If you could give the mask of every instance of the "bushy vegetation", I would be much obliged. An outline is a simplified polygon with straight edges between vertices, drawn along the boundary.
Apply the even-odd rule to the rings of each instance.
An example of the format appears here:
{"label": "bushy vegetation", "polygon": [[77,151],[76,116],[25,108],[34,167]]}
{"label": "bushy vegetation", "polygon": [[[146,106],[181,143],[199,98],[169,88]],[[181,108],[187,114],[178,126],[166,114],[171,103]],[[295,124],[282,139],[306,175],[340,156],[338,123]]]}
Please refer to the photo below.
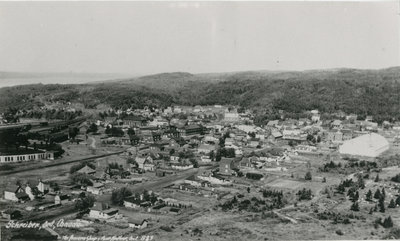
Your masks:
{"label": "bushy vegetation", "polygon": [[233,198],[219,205],[223,211],[234,210],[242,211],[243,210],[250,212],[256,212],[256,213],[280,208],[285,207],[286,201],[283,196],[283,193],[279,191],[268,190],[264,190],[263,195],[264,199],[259,199],[255,197],[249,198],[251,199],[246,199],[245,196],[241,195],[234,196]]}
{"label": "bushy vegetation", "polygon": [[309,188],[308,190],[304,188],[303,189],[298,191],[296,195],[298,196],[298,199],[299,201],[304,200],[311,200],[312,198],[312,192]]}
{"label": "bushy vegetation", "polygon": [[256,173],[246,173],[246,178],[252,179],[255,180],[260,180],[263,176],[262,174]]}
{"label": "bushy vegetation", "polygon": [[132,193],[128,188],[124,187],[121,188],[116,190],[115,189],[112,193],[111,199],[113,204],[118,205],[123,205],[124,201],[124,199],[132,195]]}
{"label": "bushy vegetation", "polygon": [[95,197],[89,194],[85,194],[84,192],[82,193],[81,193],[75,204],[75,208],[79,210],[79,211],[83,211],[86,210],[94,205],[95,199]]}
{"label": "bushy vegetation", "polygon": [[87,186],[92,186],[93,184],[93,183],[89,175],[82,173],[75,173],[70,176],[71,181],[75,184]]}
{"label": "bushy vegetation", "polygon": [[[143,77],[146,81],[131,80],[117,83],[105,83],[93,85],[32,85],[9,87],[0,89],[0,95],[4,97],[0,102],[0,111],[4,111],[10,106],[20,109],[30,109],[43,105],[42,101],[81,102],[87,107],[94,108],[101,102],[122,109],[132,108],[155,107],[164,107],[172,104],[193,105],[212,105],[216,104],[237,105],[245,107],[256,107],[259,111],[256,120],[256,124],[264,124],[271,119],[276,119],[278,110],[282,110],[293,118],[299,118],[303,112],[312,109],[318,109],[322,112],[329,113],[334,113],[341,110],[347,113],[354,113],[361,116],[374,115],[374,121],[380,123],[384,120],[400,120],[400,104],[398,100],[400,91],[400,84],[398,80],[400,73],[399,68],[392,68],[381,70],[365,70],[343,69],[332,71],[288,72],[281,73],[249,72],[216,75],[207,77],[181,73],[167,76],[168,82],[177,84],[167,85],[163,75],[158,75]],[[163,82],[166,88],[158,88]]]}
{"label": "bushy vegetation", "polygon": [[400,173],[391,178],[391,181],[395,182],[400,183]]}
{"label": "bushy vegetation", "polygon": [[354,219],[361,219],[364,217],[356,215],[352,213],[347,213],[345,214],[332,211],[325,211],[317,214],[318,219],[323,220],[332,220],[332,223],[335,224],[349,224],[352,222],[349,220]]}

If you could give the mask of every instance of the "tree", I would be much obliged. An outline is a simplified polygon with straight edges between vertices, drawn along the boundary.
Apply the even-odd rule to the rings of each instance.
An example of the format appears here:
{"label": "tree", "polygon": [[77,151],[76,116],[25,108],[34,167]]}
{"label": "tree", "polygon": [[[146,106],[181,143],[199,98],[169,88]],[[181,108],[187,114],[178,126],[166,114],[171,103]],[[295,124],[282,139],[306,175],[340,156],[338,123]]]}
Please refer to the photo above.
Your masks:
{"label": "tree", "polygon": [[365,187],[365,183],[363,178],[361,174],[359,175],[358,175],[357,179],[357,183],[359,188],[364,189]]}
{"label": "tree", "polygon": [[250,193],[250,187],[247,187],[247,192]]}
{"label": "tree", "polygon": [[385,211],[384,199],[382,195],[379,199],[378,205],[379,209],[380,212],[384,213]]}
{"label": "tree", "polygon": [[353,204],[351,206],[350,210],[355,211],[359,211],[360,209],[359,210],[359,205],[357,201],[353,202]]}
{"label": "tree", "polygon": [[326,183],[326,177],[323,177],[323,178],[322,182],[325,183]]}
{"label": "tree", "polygon": [[123,205],[124,201],[125,198],[131,196],[132,194],[132,193],[128,188],[124,187],[121,188],[116,190],[115,189],[112,193],[111,199],[113,204],[118,205]]}
{"label": "tree", "polygon": [[70,177],[72,181],[76,184],[87,186],[92,186],[93,184],[93,183],[88,175],[83,173],[75,173],[70,176]]}
{"label": "tree", "polygon": [[131,128],[129,128],[127,132],[128,135],[131,136],[135,135],[135,131]]}
{"label": "tree", "polygon": [[198,168],[199,166],[198,161],[196,159],[193,158],[189,159],[189,160],[193,166],[194,168]]}
{"label": "tree", "polygon": [[390,217],[384,219],[382,226],[385,228],[389,228],[393,227],[393,222],[391,216],[388,216]]}
{"label": "tree", "polygon": [[374,198],[376,199],[380,199],[381,195],[380,191],[378,188],[374,194]]}
{"label": "tree", "polygon": [[96,133],[98,130],[98,128],[96,124],[94,123],[92,123],[88,128],[86,132],[87,133]]}
{"label": "tree", "polygon": [[305,177],[305,180],[312,180],[312,176],[310,171],[308,171],[305,175],[304,179]]}
{"label": "tree", "polygon": [[379,182],[380,180],[379,175],[378,173],[374,181],[375,182]]}
{"label": "tree", "polygon": [[372,201],[372,192],[373,191],[369,190],[366,195],[366,200],[368,201]]}
{"label": "tree", "polygon": [[397,174],[397,175],[391,178],[391,181],[395,182],[400,183],[400,174]]}
{"label": "tree", "polygon": [[391,199],[390,204],[389,202],[388,208],[395,208],[396,207],[396,203],[395,203],[394,199]]}
{"label": "tree", "polygon": [[352,199],[353,203],[354,202],[358,201],[359,197],[359,193],[360,192],[356,191],[353,196]]}
{"label": "tree", "polygon": [[386,196],[386,194],[384,187],[383,189],[382,187],[381,195],[383,198],[384,200]]}
{"label": "tree", "polygon": [[209,154],[209,158],[213,161],[214,161],[215,155],[214,150],[212,150]]}
{"label": "tree", "polygon": [[83,211],[88,209],[88,208],[92,207],[95,201],[95,200],[94,196],[90,195],[85,196],[87,195],[84,192],[76,202],[75,204],[75,208],[79,210],[79,211]]}

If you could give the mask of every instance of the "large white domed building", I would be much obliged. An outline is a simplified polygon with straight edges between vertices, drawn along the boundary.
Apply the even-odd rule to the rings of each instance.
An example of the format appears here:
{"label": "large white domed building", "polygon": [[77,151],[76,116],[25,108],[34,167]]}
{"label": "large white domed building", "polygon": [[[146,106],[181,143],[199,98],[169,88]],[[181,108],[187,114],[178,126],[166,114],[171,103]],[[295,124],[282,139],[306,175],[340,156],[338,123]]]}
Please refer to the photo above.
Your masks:
{"label": "large white domed building", "polygon": [[369,133],[344,142],[339,148],[339,153],[343,155],[357,156],[374,158],[378,156],[384,152],[389,149],[389,142],[382,136],[378,134],[374,133]]}

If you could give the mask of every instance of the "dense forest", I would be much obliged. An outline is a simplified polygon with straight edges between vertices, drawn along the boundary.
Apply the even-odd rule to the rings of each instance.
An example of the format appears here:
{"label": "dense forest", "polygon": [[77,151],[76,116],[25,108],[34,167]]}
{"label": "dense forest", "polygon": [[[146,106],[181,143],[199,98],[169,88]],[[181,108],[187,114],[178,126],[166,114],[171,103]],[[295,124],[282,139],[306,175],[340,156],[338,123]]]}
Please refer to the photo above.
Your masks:
{"label": "dense forest", "polygon": [[254,71],[233,73],[209,74],[169,73],[122,80],[117,82],[77,85],[31,85],[0,88],[0,112],[4,111],[11,106],[15,108],[24,109],[40,106],[47,102],[81,102],[88,108],[95,108],[99,103],[108,104],[113,107],[126,109],[130,107],[139,108],[146,106],[166,107],[172,104],[181,105],[204,105],[223,104],[238,105],[264,112],[269,112],[280,109],[290,113],[300,113],[307,110],[318,109],[323,112],[330,113],[341,111],[363,115],[373,115],[389,120],[393,118],[400,120],[400,67],[376,70],[342,69],[295,72],[280,72]]}

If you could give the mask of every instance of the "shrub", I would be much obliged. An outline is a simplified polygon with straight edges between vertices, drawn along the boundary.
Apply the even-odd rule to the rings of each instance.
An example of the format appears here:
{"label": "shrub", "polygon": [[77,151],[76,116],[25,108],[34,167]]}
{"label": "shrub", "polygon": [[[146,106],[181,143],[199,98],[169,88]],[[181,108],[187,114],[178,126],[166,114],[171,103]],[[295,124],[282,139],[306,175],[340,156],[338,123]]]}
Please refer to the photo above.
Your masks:
{"label": "shrub", "polygon": [[308,171],[305,175],[304,179],[305,177],[305,180],[312,180],[312,176],[310,172]]}
{"label": "shrub", "polygon": [[400,174],[397,174],[397,175],[391,178],[391,181],[395,182],[400,183]]}
{"label": "shrub", "polygon": [[246,178],[257,180],[260,180],[263,176],[262,174],[254,173],[246,173]]}
{"label": "shrub", "polygon": [[345,234],[340,230],[336,230],[336,234],[341,235]]}

